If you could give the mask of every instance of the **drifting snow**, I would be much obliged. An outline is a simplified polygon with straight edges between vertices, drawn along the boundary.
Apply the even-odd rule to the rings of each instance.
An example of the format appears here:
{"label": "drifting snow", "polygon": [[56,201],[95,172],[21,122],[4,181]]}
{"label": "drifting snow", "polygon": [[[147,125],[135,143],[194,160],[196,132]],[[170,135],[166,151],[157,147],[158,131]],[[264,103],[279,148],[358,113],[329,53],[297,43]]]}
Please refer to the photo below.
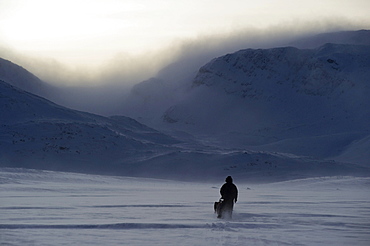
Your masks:
{"label": "drifting snow", "polygon": [[219,188],[222,184],[222,179],[215,183],[179,182],[165,180],[119,177],[113,177],[20,169],[0,169],[0,193],[2,217],[0,224],[1,243],[5,245],[134,245],[171,245],[175,243],[181,245],[343,245],[368,245],[370,241],[368,233],[370,228],[369,217],[370,212],[368,191],[370,187],[370,178],[339,177],[315,178],[260,185],[246,183],[241,180],[235,180],[240,192],[232,220],[218,220],[213,212],[213,202],[219,199]]}

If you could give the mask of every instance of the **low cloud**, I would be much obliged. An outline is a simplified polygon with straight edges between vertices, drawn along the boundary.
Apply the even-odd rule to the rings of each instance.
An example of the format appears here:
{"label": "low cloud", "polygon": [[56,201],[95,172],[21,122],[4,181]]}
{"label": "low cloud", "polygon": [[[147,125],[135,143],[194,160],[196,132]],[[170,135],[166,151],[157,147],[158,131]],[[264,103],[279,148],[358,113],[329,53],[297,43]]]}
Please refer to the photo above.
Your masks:
{"label": "low cloud", "polygon": [[245,48],[266,48],[289,45],[292,41],[323,32],[360,29],[366,27],[348,20],[329,19],[322,21],[302,22],[296,21],[270,27],[265,29],[245,28],[224,33],[209,35],[201,35],[192,39],[173,41],[172,45],[158,48],[144,54],[133,56],[119,51],[116,56],[106,61],[102,61],[100,66],[93,67],[75,66],[64,64],[55,59],[49,58],[40,58],[20,53],[9,47],[0,47],[0,56],[22,66],[46,82],[58,87],[62,93],[57,97],[50,99],[69,107],[107,115],[116,113],[128,94],[132,86],[151,77],[157,77],[175,83],[182,78],[190,79],[199,68],[213,58]]}

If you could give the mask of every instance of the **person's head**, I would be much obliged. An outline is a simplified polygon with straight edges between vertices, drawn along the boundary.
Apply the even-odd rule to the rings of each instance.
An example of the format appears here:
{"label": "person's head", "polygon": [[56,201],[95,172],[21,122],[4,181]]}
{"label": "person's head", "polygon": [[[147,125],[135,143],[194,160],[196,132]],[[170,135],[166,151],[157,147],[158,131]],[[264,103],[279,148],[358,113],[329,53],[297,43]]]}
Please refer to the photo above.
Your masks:
{"label": "person's head", "polygon": [[233,181],[232,177],[231,176],[227,176],[229,177],[226,177],[225,182],[230,183],[234,182]]}

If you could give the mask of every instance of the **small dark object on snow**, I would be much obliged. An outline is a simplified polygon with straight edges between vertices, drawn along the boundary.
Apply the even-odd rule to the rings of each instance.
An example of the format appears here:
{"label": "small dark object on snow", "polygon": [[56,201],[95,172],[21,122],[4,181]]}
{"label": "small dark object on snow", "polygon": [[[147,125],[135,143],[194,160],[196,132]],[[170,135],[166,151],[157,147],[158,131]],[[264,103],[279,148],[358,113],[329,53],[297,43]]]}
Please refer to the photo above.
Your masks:
{"label": "small dark object on snow", "polygon": [[214,209],[217,214],[217,218],[231,218],[234,205],[234,202],[237,202],[238,192],[238,190],[234,183],[233,185],[233,180],[231,176],[228,176],[225,181],[227,182],[222,186],[220,190],[221,198],[219,202],[215,202],[214,207]]}
{"label": "small dark object on snow", "polygon": [[221,202],[214,202],[214,212],[216,213],[217,212],[217,208],[220,203]]}
{"label": "small dark object on snow", "polygon": [[222,204],[223,200],[221,198],[219,201],[214,203],[214,212],[218,214],[218,216],[221,212]]}

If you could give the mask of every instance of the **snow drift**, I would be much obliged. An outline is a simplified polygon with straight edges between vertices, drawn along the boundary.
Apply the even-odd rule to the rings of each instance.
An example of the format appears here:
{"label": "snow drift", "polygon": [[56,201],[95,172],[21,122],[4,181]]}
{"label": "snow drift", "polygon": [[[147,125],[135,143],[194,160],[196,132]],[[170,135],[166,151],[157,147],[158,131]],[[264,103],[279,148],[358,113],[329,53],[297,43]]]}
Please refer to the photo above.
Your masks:
{"label": "snow drift", "polygon": [[370,198],[368,194],[370,182],[370,178],[348,177],[324,177],[257,185],[235,179],[239,192],[239,199],[235,206],[232,220],[219,220],[213,212],[213,203],[219,196],[219,190],[222,180],[212,183],[185,182],[151,179],[79,174],[23,169],[0,168],[0,210],[2,214],[0,225],[1,243],[7,245],[51,245],[102,245],[172,245],[180,240],[182,245],[225,245],[241,246],[246,245],[342,245],[368,246],[370,239],[368,233],[370,226],[368,215]]}

